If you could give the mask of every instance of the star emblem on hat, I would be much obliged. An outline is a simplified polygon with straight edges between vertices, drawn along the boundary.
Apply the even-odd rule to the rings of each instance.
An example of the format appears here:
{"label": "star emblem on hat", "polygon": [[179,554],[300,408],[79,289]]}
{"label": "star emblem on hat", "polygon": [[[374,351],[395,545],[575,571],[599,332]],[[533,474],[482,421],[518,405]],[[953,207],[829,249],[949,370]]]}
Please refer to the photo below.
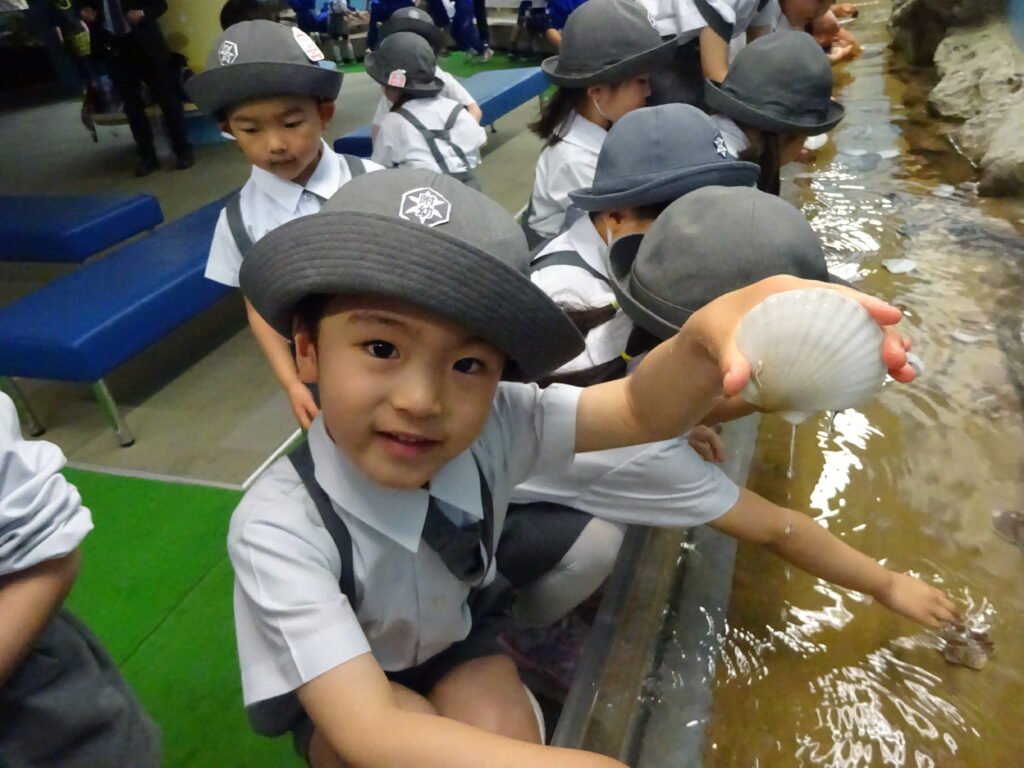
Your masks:
{"label": "star emblem on hat", "polygon": [[726,143],[721,133],[717,133],[714,139],[714,144],[716,152],[723,158],[728,158],[728,151]]}
{"label": "star emblem on hat", "polygon": [[451,203],[442,195],[432,188],[418,188],[407,191],[403,194],[400,205],[399,215],[402,219],[416,222],[429,227],[433,227],[450,222]]}
{"label": "star emblem on hat", "polygon": [[218,56],[219,62],[223,67],[231,64],[237,59],[239,51],[236,43],[229,40],[225,40],[218,50]]}

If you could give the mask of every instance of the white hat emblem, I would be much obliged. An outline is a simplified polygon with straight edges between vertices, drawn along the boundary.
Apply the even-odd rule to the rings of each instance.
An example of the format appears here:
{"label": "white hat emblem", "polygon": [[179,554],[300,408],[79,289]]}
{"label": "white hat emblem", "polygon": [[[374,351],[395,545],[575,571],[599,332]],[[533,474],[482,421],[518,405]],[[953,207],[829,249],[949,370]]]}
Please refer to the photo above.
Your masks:
{"label": "white hat emblem", "polygon": [[239,53],[237,44],[226,39],[221,45],[218,51],[218,56],[220,64],[224,66],[232,64],[237,58]]}
{"label": "white hat emblem", "polygon": [[728,151],[726,143],[721,133],[717,133],[714,139],[714,144],[716,152],[723,158],[728,158]]}
{"label": "white hat emblem", "polygon": [[404,88],[407,83],[406,70],[402,69],[397,69],[390,72],[386,85],[398,88]]}
{"label": "white hat emblem", "polygon": [[433,227],[450,222],[451,204],[445,197],[432,188],[417,188],[405,192],[401,199],[399,214],[400,218],[410,221],[414,221],[429,227]]}

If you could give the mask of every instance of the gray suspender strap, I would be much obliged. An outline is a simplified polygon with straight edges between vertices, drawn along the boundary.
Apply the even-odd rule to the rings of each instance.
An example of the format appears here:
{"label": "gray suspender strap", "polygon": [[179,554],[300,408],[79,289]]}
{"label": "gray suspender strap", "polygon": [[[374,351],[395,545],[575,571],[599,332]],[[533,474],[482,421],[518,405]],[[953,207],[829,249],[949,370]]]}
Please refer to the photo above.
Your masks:
{"label": "gray suspender strap", "polygon": [[[228,225],[236,246],[243,257],[247,257],[254,244],[245,226],[240,205],[240,190],[230,197],[226,206],[226,213]],[[365,166],[362,159],[347,154],[339,156],[339,164],[343,167],[347,167],[350,177],[354,179],[366,172]]]}
{"label": "gray suspender strap", "polygon": [[240,189],[231,196],[225,208],[227,220],[231,234],[237,247],[243,258],[247,256],[254,244],[252,239],[245,227],[240,206]]}
{"label": "gray suspender strap", "polygon": [[328,496],[316,480],[314,466],[308,442],[307,441],[289,455],[289,459],[299,476],[307,492],[313,500],[323,522],[338,550],[341,562],[341,571],[339,586],[342,592],[348,599],[354,611],[358,608],[354,571],[354,556],[351,536],[344,522],[335,510]]}
{"label": "gray suspender strap", "polygon": [[365,173],[366,171],[365,166],[361,158],[352,155],[344,154],[340,156],[347,166],[351,177],[353,179]]}
{"label": "gray suspender strap", "polygon": [[436,130],[429,129],[413,115],[403,107],[394,111],[410,123],[422,136],[426,142],[436,162],[443,173],[448,174],[455,173],[447,163],[437,143],[439,139],[447,142],[458,158],[464,164],[466,172],[471,170],[468,159],[464,151],[450,139],[450,133],[464,107],[460,103],[450,113],[442,129]]}
{"label": "gray suspender strap", "polygon": [[566,250],[553,252],[537,257],[530,265],[529,269],[531,274],[549,266],[570,266],[582,269],[592,276],[610,286],[611,284],[609,278],[599,272],[587,263],[577,251]]}

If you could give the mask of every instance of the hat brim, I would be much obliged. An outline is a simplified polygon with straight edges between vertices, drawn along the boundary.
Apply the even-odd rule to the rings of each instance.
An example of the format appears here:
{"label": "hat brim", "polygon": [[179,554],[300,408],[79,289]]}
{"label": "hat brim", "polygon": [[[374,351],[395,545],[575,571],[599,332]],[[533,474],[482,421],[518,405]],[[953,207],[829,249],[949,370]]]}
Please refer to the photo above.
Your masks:
{"label": "hat brim", "polygon": [[397,18],[393,17],[382,25],[380,41],[397,32],[410,32],[416,34],[425,39],[435,50],[443,47],[445,42],[444,32],[431,22],[407,18]]}
{"label": "hat brim", "polygon": [[674,37],[652,48],[608,66],[586,72],[574,72],[558,71],[561,57],[557,55],[545,59],[541,64],[542,70],[552,84],[563,87],[586,87],[601,83],[619,82],[635,76],[651,72],[668,64],[672,59],[678,47],[678,39]]}
{"label": "hat brim", "polygon": [[635,207],[673,201],[692,191],[707,186],[754,186],[761,171],[757,164],[744,161],[723,161],[660,174],[643,181],[639,176],[628,180],[629,187],[618,191],[598,190],[593,186],[568,193],[576,207],[588,212],[607,210],[620,206]]}
{"label": "hat brim", "polygon": [[293,313],[298,303],[308,295],[367,295],[399,299],[451,320],[504,351],[528,381],[545,376],[584,351],[583,338],[564,312],[526,276],[490,255],[440,230],[379,213],[322,212],[288,222],[260,239],[243,262],[240,274],[241,289],[262,317],[283,336],[291,338]]}
{"label": "hat brim", "polygon": [[184,87],[188,96],[204,113],[215,114],[227,108],[252,100],[287,95],[305,95],[315,98],[333,101],[337,98],[343,78],[342,72],[310,64],[252,62],[209,69],[193,76],[185,82]]}
{"label": "hat brim", "polygon": [[408,82],[404,87],[390,86],[388,82],[391,72],[377,52],[370,52],[364,56],[364,66],[367,73],[374,81],[384,86],[395,87],[402,92],[411,95],[430,96],[439,94],[444,89],[444,82],[435,75],[429,83],[420,83]]}
{"label": "hat brim", "polygon": [[[636,281],[632,268],[643,239],[644,234],[636,234],[623,237],[612,245],[609,256],[609,269],[612,290],[620,307],[635,325],[660,339],[669,339],[679,331],[680,327],[666,320],[639,301],[637,296],[645,296],[653,303],[666,305],[674,313],[687,318],[695,311],[669,304],[652,293]],[[848,282],[827,272],[828,282],[857,289]]]}
{"label": "hat brim", "polygon": [[720,82],[705,80],[704,97],[710,111],[724,114],[738,123],[746,124],[767,132],[809,135],[831,131],[845,116],[845,108],[835,100],[831,100],[826,118],[820,121],[804,121],[779,115],[755,108],[723,89]]}

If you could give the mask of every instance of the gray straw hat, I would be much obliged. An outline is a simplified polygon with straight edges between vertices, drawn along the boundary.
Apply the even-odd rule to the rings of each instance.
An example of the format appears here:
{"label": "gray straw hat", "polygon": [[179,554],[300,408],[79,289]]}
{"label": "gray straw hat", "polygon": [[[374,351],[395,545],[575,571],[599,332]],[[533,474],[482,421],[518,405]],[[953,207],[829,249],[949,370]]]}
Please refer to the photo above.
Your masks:
{"label": "gray straw hat", "polygon": [[714,122],[700,110],[692,106],[674,103],[634,110],[624,116],[612,126],[601,148],[592,185],[569,193],[574,205],[585,212],[670,202],[698,188],[711,185],[732,186],[753,186],[761,172],[757,164],[736,160],[729,155],[723,137]]}
{"label": "gray straw hat", "polygon": [[396,32],[383,39],[377,51],[367,53],[364,60],[366,72],[374,80],[382,85],[394,87],[411,96],[432,96],[440,93],[444,86],[443,82],[436,75],[436,56],[429,43],[421,36],[412,32]]}
{"label": "gray straw hat", "polygon": [[409,32],[417,34],[422,37],[435,49],[443,48],[445,41],[444,32],[436,26],[428,13],[415,7],[397,9],[381,27],[380,34],[383,39],[397,32]]}
{"label": "gray straw hat", "polygon": [[705,100],[710,110],[726,115],[738,123],[749,125],[768,132],[808,135],[828,132],[844,118],[844,107],[832,99],[833,78],[831,65],[826,55],[811,36],[801,31],[779,31],[758,38],[738,52],[723,82],[705,81]]}
{"label": "gray straw hat", "polygon": [[308,35],[298,29],[266,20],[252,20],[232,25],[219,36],[212,46],[205,70],[186,81],[185,89],[189,97],[203,112],[214,114],[226,108],[255,99],[287,95],[307,95],[315,98],[332,101],[336,99],[342,83],[342,74],[332,67],[319,66],[325,56]]}
{"label": "gray straw hat", "polygon": [[636,325],[662,339],[674,335],[691,314],[718,297],[773,275],[784,274],[828,282],[830,278],[819,239],[799,210],[775,196],[751,188],[705,187],[678,199],[660,215],[646,235],[630,235],[615,242],[610,253],[612,288],[622,309]]}
{"label": "gray straw hat", "polygon": [[654,26],[648,11],[636,0],[589,0],[571,13],[565,26],[559,54],[544,60],[541,66],[550,81],[557,86],[582,88],[601,83],[613,83],[650,72],[666,64],[672,59],[677,47],[677,37],[664,42]]}
{"label": "gray straw hat", "polygon": [[519,224],[494,201],[447,175],[421,169],[397,169],[362,175],[349,182],[315,214],[290,221],[261,238],[242,264],[239,281],[243,292],[263,318],[282,335],[291,338],[293,314],[298,303],[307,295],[370,295],[403,300],[453,321],[504,351],[525,379],[535,379],[553,371],[582,352],[584,341],[569,318],[528,276],[529,252]]}

